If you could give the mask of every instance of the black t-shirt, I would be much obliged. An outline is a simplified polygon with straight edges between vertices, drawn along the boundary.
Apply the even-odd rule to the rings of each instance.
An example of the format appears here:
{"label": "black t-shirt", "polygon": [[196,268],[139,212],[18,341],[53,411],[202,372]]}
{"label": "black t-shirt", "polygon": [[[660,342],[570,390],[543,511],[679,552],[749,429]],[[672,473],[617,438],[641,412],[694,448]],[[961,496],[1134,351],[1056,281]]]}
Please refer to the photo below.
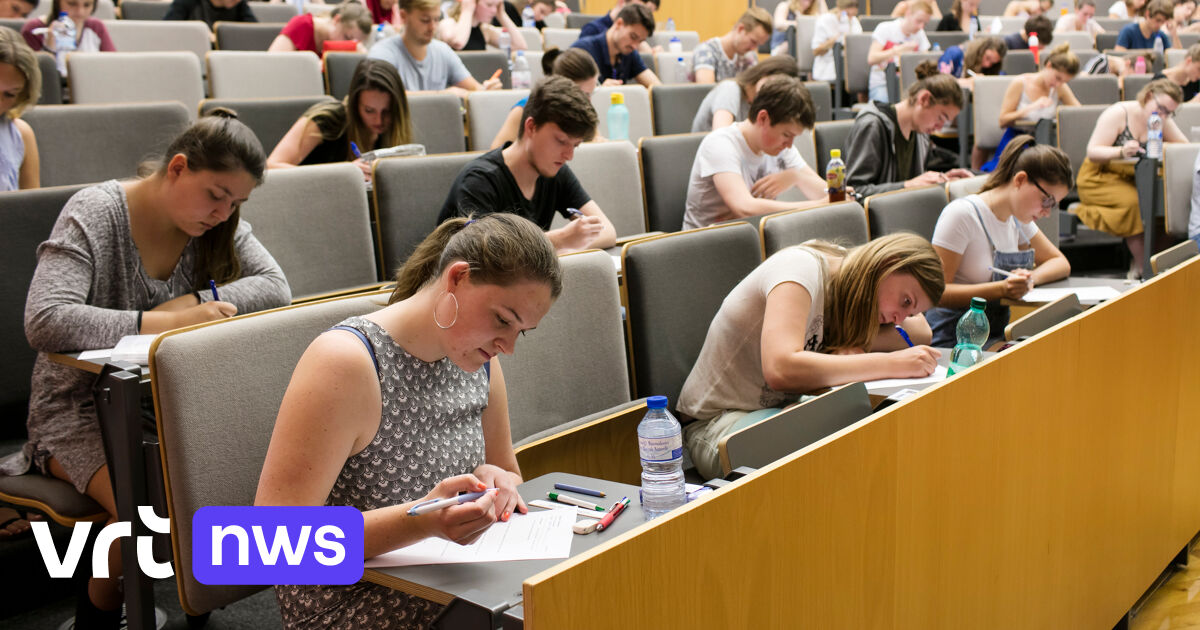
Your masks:
{"label": "black t-shirt", "polygon": [[[1190,102],[1200,91],[1200,81],[1195,81],[1180,85],[1183,92],[1184,99],[1183,100],[1184,103]],[[1154,80],[1167,78],[1165,74],[1161,71],[1154,74],[1152,78]]]}
{"label": "black t-shirt", "polygon": [[450,218],[472,215],[480,216],[498,212],[517,214],[537,224],[544,230],[548,230],[556,212],[569,219],[568,208],[580,209],[591,199],[567,165],[563,165],[554,178],[538,177],[532,200],[524,198],[515,179],[505,163],[501,149],[495,149],[469,162],[457,176],[438,216],[439,224]]}

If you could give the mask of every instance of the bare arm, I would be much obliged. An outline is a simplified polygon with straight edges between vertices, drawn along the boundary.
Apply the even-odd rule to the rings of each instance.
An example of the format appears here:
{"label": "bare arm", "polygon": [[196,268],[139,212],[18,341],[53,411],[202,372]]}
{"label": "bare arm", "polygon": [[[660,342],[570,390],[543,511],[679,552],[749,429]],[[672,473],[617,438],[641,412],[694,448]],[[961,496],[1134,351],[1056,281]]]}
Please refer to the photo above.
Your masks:
{"label": "bare arm", "polygon": [[1067,106],[1080,106],[1081,104],[1071,89],[1068,84],[1064,83],[1057,88],[1060,104]]}
{"label": "bare arm", "polygon": [[733,113],[723,109],[721,109],[714,112],[712,120],[712,130],[716,130],[731,125],[735,122]]}
{"label": "bare arm", "polygon": [[268,52],[291,52],[296,50],[295,46],[291,39],[286,36],[281,34],[276,37],[268,48]]}
{"label": "bare arm", "polygon": [[1070,264],[1063,253],[1043,234],[1039,231],[1031,240],[1031,244],[1035,252],[1035,260],[1036,266],[1032,273],[1032,278],[1034,285],[1040,285],[1066,278],[1070,273]]}
{"label": "bare arm", "polygon": [[715,83],[715,71],[711,68],[699,68],[695,70],[694,83],[699,84],[708,84]]}
{"label": "bare arm", "polygon": [[317,125],[309,118],[302,116],[293,125],[275,147],[267,159],[268,168],[288,168],[297,166],[321,143],[322,137]]}
{"label": "bare arm", "polygon": [[1001,127],[1008,127],[1018,120],[1022,120],[1025,116],[1034,106],[1033,104],[1025,108],[1019,110],[1017,109],[1024,86],[1022,78],[1011,82],[1005,92],[1003,99],[999,116],[999,123]]}
{"label": "bare arm", "polygon": [[1088,143],[1086,156],[1094,162],[1102,163],[1122,157],[1122,147],[1113,146],[1117,136],[1124,127],[1124,107],[1118,104],[1105,110],[1098,119]]}
{"label": "bare arm", "polygon": [[514,107],[509,112],[491,144],[490,149],[502,148],[505,142],[515,142],[518,136],[518,132],[523,116],[523,107]]}
{"label": "bare arm", "polygon": [[21,190],[40,188],[40,158],[36,138],[31,126],[23,120],[16,118],[13,122],[16,126],[24,144],[24,154],[19,170],[18,185]]}
{"label": "bare arm", "polygon": [[733,216],[737,218],[746,218],[785,210],[810,207],[827,203],[827,196],[808,202],[785,202],[772,199],[756,198],[747,187],[739,173],[721,172],[713,175],[714,185],[723,202]]}
{"label": "bare arm", "polygon": [[819,56],[823,55],[831,50],[836,42],[839,40],[840,35],[835,35],[821,43],[813,45],[813,52],[814,56]]}
{"label": "bare arm", "polygon": [[[1008,296],[1006,292],[1006,282],[998,281],[993,281],[977,284],[954,283],[953,280],[962,260],[962,255],[945,248],[934,245],[935,250],[941,259],[946,284],[939,306],[950,308],[960,308],[968,306],[972,297],[981,297],[990,301],[998,300]],[[1027,283],[1022,281],[1020,284],[1026,285],[1027,292]]]}
{"label": "bare arm", "polygon": [[657,76],[653,71],[646,69],[640,73],[635,77],[636,81],[647,88],[659,85],[661,85],[661,82]]}
{"label": "bare arm", "polygon": [[470,2],[471,9],[468,13],[466,1],[464,2],[458,20],[447,17],[440,22],[437,29],[437,37],[455,50],[462,50],[469,40],[472,27],[474,8],[474,2]]}
{"label": "bare arm", "polygon": [[594,248],[606,248],[614,245],[616,237],[614,227],[595,201],[589,201],[583,207],[578,209],[584,217],[571,220],[564,227],[545,232],[558,254]]}
{"label": "bare arm", "polygon": [[510,36],[511,46],[513,50],[528,50],[528,45],[522,34],[503,9],[498,12],[497,19],[501,22],[501,27],[499,28],[489,24],[482,25],[488,43],[498,47],[499,41],[499,33],[506,29]]}

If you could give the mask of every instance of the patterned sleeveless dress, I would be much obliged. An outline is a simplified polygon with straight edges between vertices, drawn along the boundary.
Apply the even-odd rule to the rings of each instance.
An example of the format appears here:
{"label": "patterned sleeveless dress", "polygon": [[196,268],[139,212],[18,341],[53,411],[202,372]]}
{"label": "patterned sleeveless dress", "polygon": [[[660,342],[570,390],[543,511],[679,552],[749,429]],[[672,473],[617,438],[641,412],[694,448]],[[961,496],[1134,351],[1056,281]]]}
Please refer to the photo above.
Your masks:
{"label": "patterned sleeveless dress", "polygon": [[[351,317],[338,325],[360,331],[370,343],[377,361],[382,397],[382,412],[379,430],[367,448],[347,460],[332,489],[325,505],[350,506],[366,511],[415,500],[425,495],[446,477],[468,473],[484,462],[484,442],[480,417],[488,401],[488,377],[484,370],[466,373],[447,358],[428,364],[406,353],[380,325],[361,317]],[[379,585],[363,581],[347,586],[275,586],[285,628],[389,629],[427,627],[442,610],[441,605]]]}

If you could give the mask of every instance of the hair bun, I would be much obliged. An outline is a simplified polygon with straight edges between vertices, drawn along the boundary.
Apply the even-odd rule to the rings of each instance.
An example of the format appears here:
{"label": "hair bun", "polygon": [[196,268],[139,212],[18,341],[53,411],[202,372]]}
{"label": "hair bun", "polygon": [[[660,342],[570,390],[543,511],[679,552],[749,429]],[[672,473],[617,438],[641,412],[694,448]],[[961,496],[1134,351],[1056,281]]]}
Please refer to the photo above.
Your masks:
{"label": "hair bun", "polygon": [[939,69],[937,63],[932,60],[925,60],[916,66],[915,71],[916,79],[921,80],[939,74]]}
{"label": "hair bun", "polygon": [[205,117],[218,117],[227,119],[238,120],[239,117],[236,111],[230,108],[224,107],[215,107],[205,113]]}
{"label": "hair bun", "polygon": [[555,60],[564,52],[557,46],[553,46],[543,51],[541,62],[544,75],[548,76],[553,74],[553,68]]}

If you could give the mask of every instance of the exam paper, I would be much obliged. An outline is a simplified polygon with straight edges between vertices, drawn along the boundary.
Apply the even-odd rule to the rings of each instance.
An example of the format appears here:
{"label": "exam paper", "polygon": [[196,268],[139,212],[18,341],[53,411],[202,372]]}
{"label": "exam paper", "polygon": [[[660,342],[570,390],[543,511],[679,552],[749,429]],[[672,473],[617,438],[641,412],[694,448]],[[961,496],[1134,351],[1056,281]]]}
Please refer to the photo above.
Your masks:
{"label": "exam paper", "polygon": [[140,365],[149,365],[148,357],[151,345],[157,335],[133,335],[122,337],[114,348],[90,350],[81,352],[78,358],[82,361],[90,361],[106,359],[117,361],[138,363]]}
{"label": "exam paper", "polygon": [[1121,294],[1118,290],[1110,286],[1092,286],[1088,287],[1054,288],[1033,288],[1020,299],[1025,302],[1035,303],[1050,302],[1072,293],[1076,294],[1081,303],[1096,303],[1117,297]]}
{"label": "exam paper", "polygon": [[570,553],[573,534],[572,527],[575,522],[575,510],[555,509],[520,514],[515,511],[508,522],[496,522],[474,543],[464,546],[438,538],[428,538],[412,545],[367,559],[365,563],[366,568],[443,564],[567,558]]}
{"label": "exam paper", "polygon": [[924,384],[931,384],[944,380],[947,376],[947,368],[940,365],[938,365],[930,376],[919,378],[883,379],[864,383],[869,393],[870,392],[883,389]]}

